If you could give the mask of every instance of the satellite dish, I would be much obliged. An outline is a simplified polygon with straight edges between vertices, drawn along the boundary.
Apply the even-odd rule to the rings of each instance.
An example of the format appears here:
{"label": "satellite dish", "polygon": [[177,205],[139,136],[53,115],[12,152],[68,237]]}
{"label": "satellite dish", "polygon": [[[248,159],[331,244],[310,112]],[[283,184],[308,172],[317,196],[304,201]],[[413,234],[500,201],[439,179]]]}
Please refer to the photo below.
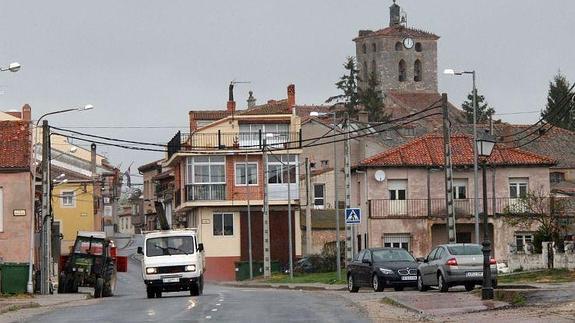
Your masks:
{"label": "satellite dish", "polygon": [[381,182],[383,182],[385,179],[385,172],[382,170],[376,170],[374,178],[375,176],[376,181]]}

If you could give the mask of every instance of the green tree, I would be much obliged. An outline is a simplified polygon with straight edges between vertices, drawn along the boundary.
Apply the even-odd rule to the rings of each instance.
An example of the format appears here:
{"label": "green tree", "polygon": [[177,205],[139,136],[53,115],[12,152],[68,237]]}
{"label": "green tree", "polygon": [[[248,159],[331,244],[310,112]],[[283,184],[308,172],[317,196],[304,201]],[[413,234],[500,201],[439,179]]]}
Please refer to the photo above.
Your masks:
{"label": "green tree", "polygon": [[[489,121],[489,117],[495,113],[495,110],[491,107],[487,103],[484,96],[479,94],[477,90],[476,94],[477,96],[477,112],[476,117],[477,123],[485,123]],[[473,92],[468,94],[466,101],[462,103],[462,108],[466,114],[466,118],[468,123],[473,123]]]}
{"label": "green tree", "polygon": [[547,122],[559,127],[571,130],[575,130],[575,111],[574,113],[575,105],[574,100],[571,100],[572,95],[569,91],[570,86],[569,82],[561,72],[558,73],[550,84],[548,95],[546,108],[541,113],[541,117]]}
{"label": "green tree", "polygon": [[367,81],[367,85],[365,89],[359,89],[360,101],[363,106],[368,113],[368,115],[370,122],[384,122],[389,120],[389,115],[385,113],[385,108],[382,96],[380,94],[377,89],[379,83],[376,72],[372,70],[368,77]]}
{"label": "green tree", "polygon": [[351,118],[355,118],[357,115],[357,107],[360,102],[358,91],[359,72],[354,57],[348,57],[344,66],[346,72],[335,85],[343,93],[326,99],[326,103],[337,102],[343,103],[346,110]]}

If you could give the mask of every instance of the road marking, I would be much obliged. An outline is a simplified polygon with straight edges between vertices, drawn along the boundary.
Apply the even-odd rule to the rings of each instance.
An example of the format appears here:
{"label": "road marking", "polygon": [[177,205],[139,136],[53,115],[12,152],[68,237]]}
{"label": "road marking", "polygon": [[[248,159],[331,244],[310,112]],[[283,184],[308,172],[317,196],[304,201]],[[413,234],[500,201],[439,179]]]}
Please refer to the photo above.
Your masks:
{"label": "road marking", "polygon": [[216,303],[216,306],[221,306],[221,303]]}
{"label": "road marking", "polygon": [[204,318],[208,319],[211,319],[211,316],[207,316]]}
{"label": "road marking", "polygon": [[214,312],[219,311],[217,310],[219,309],[215,308],[210,311]]}

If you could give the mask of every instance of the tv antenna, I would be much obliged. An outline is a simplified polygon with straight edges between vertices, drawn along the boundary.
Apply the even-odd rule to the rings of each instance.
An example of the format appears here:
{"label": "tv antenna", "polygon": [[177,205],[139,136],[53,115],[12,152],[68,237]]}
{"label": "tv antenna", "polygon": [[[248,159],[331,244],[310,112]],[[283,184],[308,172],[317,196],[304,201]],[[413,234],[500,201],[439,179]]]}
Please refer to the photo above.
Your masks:
{"label": "tv antenna", "polygon": [[236,81],[235,79],[231,81],[229,87],[229,100],[227,101],[234,101],[233,94],[233,89],[236,84],[249,84],[252,82],[250,81]]}

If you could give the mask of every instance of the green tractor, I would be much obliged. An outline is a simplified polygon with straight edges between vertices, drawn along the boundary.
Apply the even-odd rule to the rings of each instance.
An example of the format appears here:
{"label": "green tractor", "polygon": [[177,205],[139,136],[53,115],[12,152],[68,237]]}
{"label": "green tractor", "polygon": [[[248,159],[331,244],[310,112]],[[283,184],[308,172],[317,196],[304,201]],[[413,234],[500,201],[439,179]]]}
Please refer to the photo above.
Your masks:
{"label": "green tractor", "polygon": [[68,256],[62,256],[60,260],[60,266],[61,270],[59,276],[58,293],[77,293],[79,287],[94,287],[94,298],[106,297],[113,296],[116,287],[117,275],[117,271],[125,272],[127,268],[127,257],[117,256],[117,250],[112,240],[106,238],[105,232],[91,232],[79,231],[73,249]]}

